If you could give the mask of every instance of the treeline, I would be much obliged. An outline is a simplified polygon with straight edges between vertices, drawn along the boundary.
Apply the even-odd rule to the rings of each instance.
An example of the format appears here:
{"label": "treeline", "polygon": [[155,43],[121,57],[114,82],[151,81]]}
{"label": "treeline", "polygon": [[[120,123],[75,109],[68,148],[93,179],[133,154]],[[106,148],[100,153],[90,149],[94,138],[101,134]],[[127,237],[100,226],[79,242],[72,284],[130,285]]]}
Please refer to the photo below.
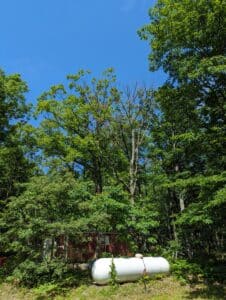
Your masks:
{"label": "treeline", "polygon": [[[8,256],[3,272],[5,276],[12,276],[22,282],[32,284],[58,279],[67,274],[67,253],[60,257],[54,257],[54,248],[59,237],[81,241],[85,238],[83,232],[116,232],[126,241],[131,250],[199,261],[225,261],[226,159],[226,57],[226,1],[213,0],[209,1],[159,0],[150,11],[150,23],[139,30],[139,36],[150,43],[151,49],[149,60],[152,72],[162,68],[168,76],[167,81],[156,90],[137,85],[119,89],[113,68],[106,70],[100,79],[94,78],[87,72],[82,70],[67,77],[68,85],[55,85],[41,95],[35,108],[26,104],[25,98],[28,87],[19,75],[6,75],[2,70],[0,77],[0,224],[1,229],[0,244],[1,256]],[[32,126],[31,120],[37,116],[41,121],[37,127]],[[50,255],[46,256],[46,240],[50,241]]]}

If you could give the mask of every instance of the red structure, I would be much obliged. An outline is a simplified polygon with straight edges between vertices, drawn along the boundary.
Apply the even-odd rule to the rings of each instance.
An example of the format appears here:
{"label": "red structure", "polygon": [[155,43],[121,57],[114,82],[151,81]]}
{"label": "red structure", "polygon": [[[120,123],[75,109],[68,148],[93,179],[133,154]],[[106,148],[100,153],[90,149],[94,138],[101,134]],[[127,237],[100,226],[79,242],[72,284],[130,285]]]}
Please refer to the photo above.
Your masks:
{"label": "red structure", "polygon": [[75,241],[71,240],[65,241],[65,237],[63,236],[60,237],[57,243],[57,247],[56,256],[63,256],[67,258],[71,262],[86,262],[90,260],[94,259],[108,253],[109,255],[118,256],[130,256],[132,255],[129,250],[128,244],[124,241],[121,238],[118,234],[112,233],[84,233],[84,241],[80,242]]}
{"label": "red structure", "polygon": [[4,256],[0,256],[0,267],[3,266],[7,258]]}
{"label": "red structure", "polygon": [[[129,249],[129,246],[127,242],[123,240],[122,236],[116,233],[108,232],[104,233],[90,232],[88,233],[80,233],[74,236],[69,238],[63,235],[57,238],[53,239],[45,239],[43,247],[43,256],[51,258],[57,257],[61,257],[65,259],[70,263],[81,263],[90,261],[102,256],[133,256]],[[0,266],[3,266],[8,257],[0,256]]]}

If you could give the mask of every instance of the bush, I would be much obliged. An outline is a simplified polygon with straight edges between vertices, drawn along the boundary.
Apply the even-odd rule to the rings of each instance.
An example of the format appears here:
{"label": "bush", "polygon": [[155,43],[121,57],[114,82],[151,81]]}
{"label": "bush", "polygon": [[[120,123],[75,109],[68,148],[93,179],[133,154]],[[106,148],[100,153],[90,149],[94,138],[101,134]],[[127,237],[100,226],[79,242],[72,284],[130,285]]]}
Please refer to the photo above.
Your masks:
{"label": "bush", "polygon": [[187,282],[195,282],[199,280],[199,279],[203,277],[204,273],[202,269],[198,264],[190,262],[184,259],[176,259],[178,260],[171,261],[171,270],[172,274],[176,277],[182,282],[186,283]]}
{"label": "bush", "polygon": [[17,266],[10,277],[8,277],[8,280],[26,286],[32,287],[42,285],[47,282],[52,284],[59,283],[63,283],[67,285],[71,285],[75,283],[77,279],[78,279],[76,275],[77,271],[68,268],[68,266],[62,261],[58,259],[53,259],[55,260],[41,262],[39,263],[30,260],[26,260]]}

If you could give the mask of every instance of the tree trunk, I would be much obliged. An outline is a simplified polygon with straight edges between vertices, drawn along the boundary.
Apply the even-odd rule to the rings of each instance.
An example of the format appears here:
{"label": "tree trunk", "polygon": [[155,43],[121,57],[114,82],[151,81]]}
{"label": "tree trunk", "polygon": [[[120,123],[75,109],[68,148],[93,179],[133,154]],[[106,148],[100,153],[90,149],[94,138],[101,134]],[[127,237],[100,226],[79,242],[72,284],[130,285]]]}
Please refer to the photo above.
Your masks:
{"label": "tree trunk", "polygon": [[68,259],[68,246],[69,240],[68,235],[65,235],[64,238],[64,257],[67,262]]}
{"label": "tree trunk", "polygon": [[53,236],[51,239],[51,261],[55,256],[55,249],[56,251],[55,246],[55,239]]}
{"label": "tree trunk", "polygon": [[[175,221],[174,219],[172,223],[173,231],[174,239],[177,244],[178,242],[177,229],[176,228]],[[174,258],[177,259],[178,257],[178,252],[176,249],[174,253]]]}
{"label": "tree trunk", "polygon": [[133,206],[135,202],[135,195],[137,183],[137,171],[138,165],[137,167],[138,161],[138,147],[136,144],[135,130],[133,128],[132,130],[132,136],[131,147],[132,145],[131,154],[130,164],[129,173],[130,181],[129,185],[130,197],[130,201]]}
{"label": "tree trunk", "polygon": [[180,209],[181,213],[185,208],[184,197],[184,192],[182,191],[179,195],[179,201]]}
{"label": "tree trunk", "polygon": [[103,182],[101,166],[100,160],[99,162],[97,157],[96,159],[95,157],[94,162],[94,174],[93,174],[95,186],[95,191],[97,194],[101,194],[103,189]]}

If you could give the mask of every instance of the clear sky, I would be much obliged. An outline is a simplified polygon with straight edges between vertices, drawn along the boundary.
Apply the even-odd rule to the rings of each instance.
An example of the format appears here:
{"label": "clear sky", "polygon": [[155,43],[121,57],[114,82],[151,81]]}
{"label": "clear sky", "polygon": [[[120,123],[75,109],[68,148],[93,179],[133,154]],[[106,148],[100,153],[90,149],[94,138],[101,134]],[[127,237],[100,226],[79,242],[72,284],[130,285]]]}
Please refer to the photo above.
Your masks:
{"label": "clear sky", "polygon": [[164,76],[162,72],[152,73],[148,71],[148,58],[149,48],[148,43],[140,40],[136,32],[143,25],[149,22],[148,9],[154,4],[155,0],[6,0],[1,2],[0,33],[1,31],[0,66],[7,73],[20,73],[29,86],[28,100],[34,103],[37,97],[51,85],[64,82],[67,74],[76,73],[78,69],[88,69],[98,76],[105,68],[114,67],[119,81],[122,85],[131,84],[135,82],[144,83],[148,86],[157,87],[163,80]]}

